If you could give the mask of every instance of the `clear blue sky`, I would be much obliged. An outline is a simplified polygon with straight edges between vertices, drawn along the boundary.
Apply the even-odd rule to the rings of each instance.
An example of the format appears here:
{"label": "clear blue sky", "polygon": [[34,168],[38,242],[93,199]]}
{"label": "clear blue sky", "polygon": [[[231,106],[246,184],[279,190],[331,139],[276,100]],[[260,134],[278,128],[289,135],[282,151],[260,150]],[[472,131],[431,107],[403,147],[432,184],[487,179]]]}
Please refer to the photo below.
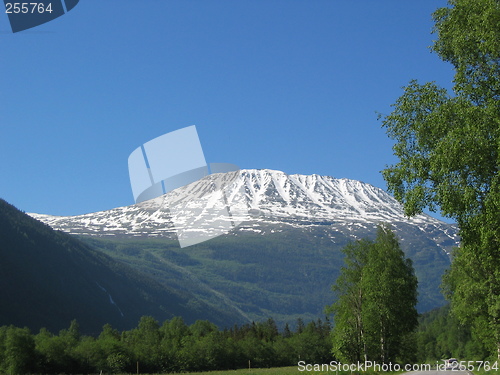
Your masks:
{"label": "clear blue sky", "polygon": [[451,67],[429,51],[433,38],[431,13],[446,1],[358,0],[82,0],[71,12],[47,24],[16,34],[11,33],[6,14],[0,14],[0,196],[23,211],[59,215],[74,215],[109,209],[134,203],[128,175],[127,158],[136,147],[162,134],[190,125],[196,124],[207,162],[231,162],[243,168],[270,168],[290,173],[318,174],[357,179],[386,189],[380,170],[395,161],[389,140],[377,119],[376,111],[387,113],[409,80],[435,81],[449,88],[453,73]]}

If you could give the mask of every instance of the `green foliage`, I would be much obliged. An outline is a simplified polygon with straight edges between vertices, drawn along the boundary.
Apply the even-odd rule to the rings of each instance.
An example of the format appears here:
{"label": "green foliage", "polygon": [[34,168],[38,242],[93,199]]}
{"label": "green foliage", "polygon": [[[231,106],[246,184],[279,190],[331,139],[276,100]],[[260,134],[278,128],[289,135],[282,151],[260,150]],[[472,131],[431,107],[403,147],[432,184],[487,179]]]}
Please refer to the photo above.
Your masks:
{"label": "green foliage", "polygon": [[417,312],[415,308],[417,301],[417,281],[411,260],[406,258],[400,247],[397,239],[393,232],[386,226],[380,226],[374,243],[368,254],[368,258],[362,274],[361,286],[365,293],[365,300],[362,310],[362,314],[366,329],[367,352],[375,359],[385,363],[395,360],[400,351],[401,345],[407,335],[411,334],[417,325]]}
{"label": "green foliage", "polygon": [[381,225],[378,229],[376,241],[360,240],[344,248],[346,266],[342,268],[341,273],[333,288],[339,297],[329,310],[335,313],[335,324],[332,334],[334,355],[343,361],[352,363],[369,360],[387,363],[404,354],[401,349],[406,345],[411,345],[410,337],[417,325],[417,313],[415,307],[417,300],[417,280],[410,260],[406,259],[393,232],[387,226]]}
{"label": "green foliage", "polygon": [[450,312],[450,306],[446,305],[438,309],[433,310],[419,317],[419,326],[416,333],[417,347],[417,357],[419,362],[424,363],[431,363],[446,358],[465,358],[468,360],[486,360],[489,353],[477,338],[472,334],[470,326],[461,324],[459,320]]}
{"label": "green foliage", "polygon": [[[332,359],[330,352],[331,347],[330,328],[329,322],[318,320],[305,324],[302,320],[298,320],[294,331],[287,324],[281,333],[278,329],[276,323],[272,318],[266,321],[234,327],[220,331],[211,322],[199,321],[187,326],[179,316],[166,321],[161,325],[153,317],[142,317],[136,329],[120,332],[107,323],[97,337],[81,336],[76,320],[56,335],[43,328],[37,335],[31,336],[27,330],[13,327],[0,327],[0,373],[18,372],[59,373],[135,373],[138,362],[140,372],[160,372],[201,371],[224,369],[247,368],[249,363],[253,367],[285,366],[294,365],[300,360],[310,363],[329,363]],[[456,340],[456,336],[436,341],[433,335],[427,335],[425,340],[419,339],[419,349],[421,341],[426,341],[423,346],[427,347],[433,341],[450,345]],[[479,353],[473,340],[463,339],[464,353]],[[405,337],[401,344],[402,348],[413,348],[410,337]],[[7,336],[25,338],[22,340],[7,340]],[[348,246],[353,251],[358,250],[355,245]],[[370,241],[361,241],[369,248]],[[19,353],[30,353],[30,355],[18,356]],[[453,330],[446,325],[447,332]],[[13,359],[6,360],[6,356]]]}
{"label": "green foliage", "polygon": [[367,240],[360,240],[356,242],[348,244],[343,250],[345,257],[344,261],[345,266],[341,268],[341,272],[332,289],[337,295],[337,299],[329,310],[335,314],[335,328],[332,333],[333,347],[333,352],[337,358],[348,363],[363,361],[366,352],[364,323],[362,315],[362,310],[364,303],[364,291],[361,282],[364,268],[368,260],[368,254],[373,243]]}
{"label": "green foliage", "polygon": [[396,141],[394,151],[399,160],[397,164],[388,167],[382,172],[390,190],[404,204],[406,213],[412,215],[420,213],[426,206],[433,210],[439,207],[443,215],[455,219],[460,227],[461,247],[455,251],[452,266],[445,279],[445,291],[452,304],[452,310],[461,323],[471,325],[476,336],[494,354],[500,347],[500,176],[500,44],[500,3],[495,0],[449,0],[450,7],[438,9],[434,14],[436,39],[433,49],[443,60],[451,63],[455,70],[453,96],[433,83],[419,84],[414,80],[406,87],[404,93],[395,103],[393,112],[384,118],[383,123],[390,137]]}
{"label": "green foliage", "polygon": [[22,329],[11,326],[0,326],[0,374],[42,373],[46,374],[77,373],[135,373],[138,365],[140,373],[154,373],[221,370],[226,369],[248,368],[250,363],[251,368],[296,365],[300,359],[310,363],[327,363],[331,361],[329,334],[330,328],[328,321],[317,320],[301,326],[300,332],[289,329],[280,333],[274,320],[237,326],[230,329],[219,330],[215,325],[207,321],[198,321],[188,326],[179,316],[160,324],[151,316],[142,316],[137,327],[128,331],[119,332],[106,323],[97,338],[80,334],[77,322],[73,321],[68,329],[61,330],[57,336],[42,328],[37,335],[32,335],[27,328]]}
{"label": "green foliage", "polygon": [[34,368],[35,348],[34,340],[28,328],[19,328],[11,326],[5,330],[4,347],[3,360],[1,364],[0,370],[10,374],[23,374],[32,372]]}
{"label": "green foliage", "polygon": [[500,6],[497,0],[449,0],[450,8],[442,8],[435,12],[434,19],[436,23],[435,31],[438,35],[438,39],[435,43],[433,48],[443,60],[451,63],[455,69],[455,91],[468,99],[473,103],[480,105],[485,105],[490,101],[496,101],[500,99],[500,67],[499,63],[500,49],[500,31],[498,27],[500,20]]}

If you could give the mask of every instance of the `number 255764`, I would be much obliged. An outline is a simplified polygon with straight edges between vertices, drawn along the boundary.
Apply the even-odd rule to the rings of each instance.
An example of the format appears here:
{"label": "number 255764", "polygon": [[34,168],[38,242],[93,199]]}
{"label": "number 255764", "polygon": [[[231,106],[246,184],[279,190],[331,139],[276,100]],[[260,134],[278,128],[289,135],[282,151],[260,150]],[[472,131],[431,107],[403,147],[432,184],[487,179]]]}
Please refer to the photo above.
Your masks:
{"label": "number 255764", "polygon": [[6,13],[12,13],[16,14],[23,13],[21,14],[34,13],[46,13],[44,12],[52,13],[52,3],[48,3],[45,7],[45,3],[38,3],[34,2],[32,3],[20,3],[17,2],[13,3],[5,3],[6,7]]}

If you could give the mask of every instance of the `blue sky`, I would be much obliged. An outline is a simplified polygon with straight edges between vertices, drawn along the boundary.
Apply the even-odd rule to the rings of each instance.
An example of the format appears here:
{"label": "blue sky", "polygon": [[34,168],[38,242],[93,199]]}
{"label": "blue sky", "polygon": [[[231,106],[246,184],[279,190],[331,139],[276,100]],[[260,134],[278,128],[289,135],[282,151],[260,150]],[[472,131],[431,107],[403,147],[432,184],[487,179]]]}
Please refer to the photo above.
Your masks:
{"label": "blue sky", "polygon": [[446,1],[356,0],[82,0],[71,12],[49,23],[15,34],[11,33],[6,14],[0,14],[0,122],[1,136],[0,161],[0,196],[23,211],[59,215],[72,215],[104,210],[134,203],[128,173],[127,158],[134,149],[157,136],[190,125],[196,124],[207,162],[231,162],[243,168],[265,168],[281,170],[287,173],[318,174],[355,179],[386,189],[380,170],[397,159],[392,155],[391,143],[376,116],[376,112],[387,113],[409,80],[434,81],[449,88],[453,73],[451,67],[429,51],[433,38],[431,13]]}

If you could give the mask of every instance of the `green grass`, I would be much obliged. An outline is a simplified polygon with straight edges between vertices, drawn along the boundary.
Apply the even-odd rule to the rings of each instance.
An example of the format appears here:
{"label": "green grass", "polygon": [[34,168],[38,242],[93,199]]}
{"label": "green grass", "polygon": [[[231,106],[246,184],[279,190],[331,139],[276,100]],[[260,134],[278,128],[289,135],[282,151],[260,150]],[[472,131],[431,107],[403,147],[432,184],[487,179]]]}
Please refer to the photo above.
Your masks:
{"label": "green grass", "polygon": [[[187,373],[183,375],[198,375],[202,374],[217,375],[230,375],[234,374],[235,375],[278,375],[299,374],[303,373],[304,374],[311,374],[308,372],[299,372],[296,366],[289,367],[262,369],[243,369],[235,370],[219,371],[215,371],[199,373]],[[318,372],[314,374],[319,374]]]}
{"label": "green grass", "polygon": [[[259,369],[245,369],[222,371],[218,371],[191,373],[186,373],[183,375],[198,375],[202,374],[215,375],[297,375],[301,374],[306,375],[320,375],[324,374],[347,375],[351,375],[351,372],[347,372],[341,371],[338,372],[334,371],[299,371],[297,366],[290,367],[273,368]],[[378,375],[383,373],[380,373],[371,371],[367,371],[360,374],[369,375]],[[396,374],[395,372],[383,372],[384,375],[391,375]],[[358,374],[356,371],[352,374]]]}

